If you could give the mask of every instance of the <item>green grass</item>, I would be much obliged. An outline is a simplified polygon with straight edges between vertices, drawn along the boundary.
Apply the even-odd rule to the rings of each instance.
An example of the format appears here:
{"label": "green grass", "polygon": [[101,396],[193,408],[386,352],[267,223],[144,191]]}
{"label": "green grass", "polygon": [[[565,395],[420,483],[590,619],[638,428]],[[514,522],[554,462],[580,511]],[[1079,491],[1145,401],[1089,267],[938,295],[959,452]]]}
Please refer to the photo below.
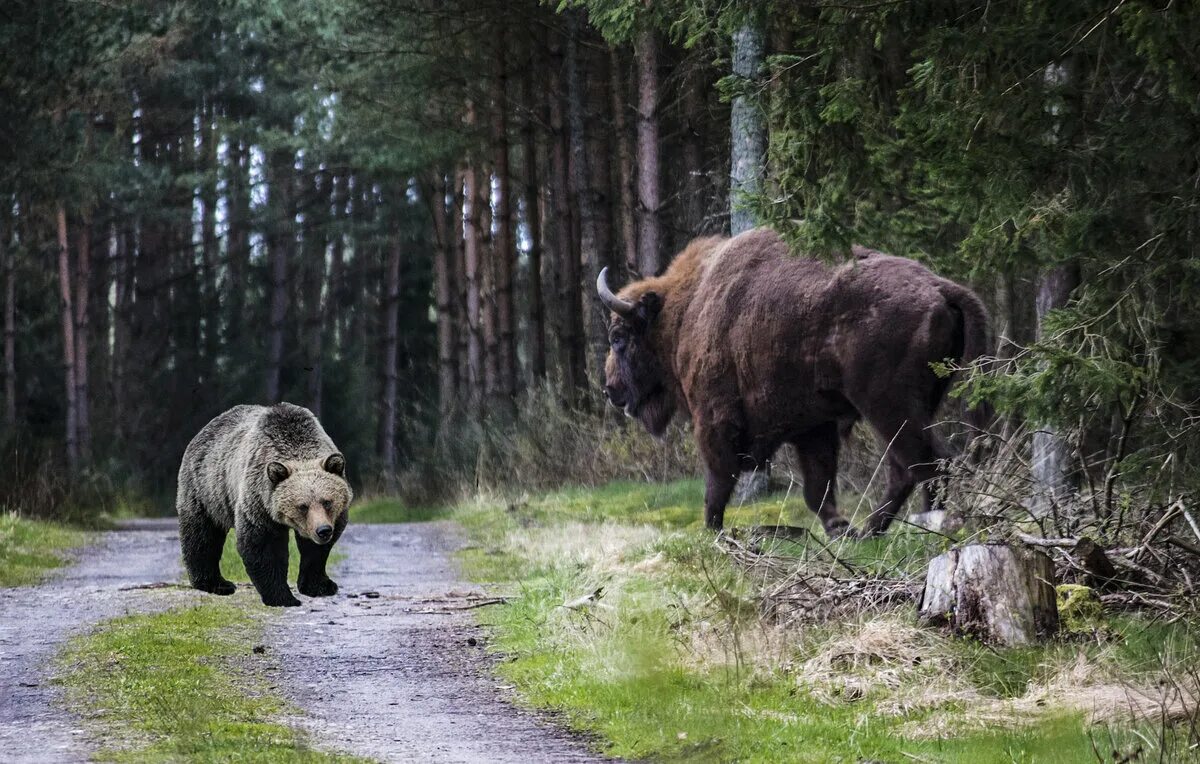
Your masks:
{"label": "green grass", "polygon": [[[479,612],[494,631],[493,648],[505,656],[498,669],[530,705],[560,711],[574,728],[594,733],[607,754],[667,761],[801,761],[1080,762],[1131,750],[1159,737],[1159,727],[1088,728],[1080,714],[1045,709],[1022,724],[954,724],[955,714],[969,714],[952,700],[884,713],[880,694],[830,700],[799,675],[798,667],[855,625],[839,623],[791,634],[781,656],[768,660],[750,644],[761,630],[752,583],[717,550],[700,524],[701,488],[695,480],[663,484],[618,483],[593,489],[571,489],[516,501],[478,501],[461,505],[452,516],[466,527],[475,543],[460,554],[464,570],[473,580],[490,582],[511,595],[508,605]],[[1025,651],[994,651],[970,641],[936,637],[946,663],[984,698],[1015,698],[1081,652],[1134,675],[1156,676],[1163,652],[1196,656],[1194,631],[1117,618],[1108,639],[1089,644],[1065,641]],[[835,552],[849,564],[879,570],[920,565],[948,543],[946,539],[900,530],[885,539],[839,545]],[[727,525],[782,524],[813,525],[801,499],[776,496],[729,512]],[[810,544],[776,542],[775,552],[803,558],[825,543],[819,531]],[[951,739],[931,739],[913,732],[935,719],[950,719]],[[603,586],[599,605],[568,610],[562,605]],[[1161,744],[1181,756],[1186,741]],[[938,679],[933,669],[909,682]]]}
{"label": "green grass", "polygon": [[[249,584],[250,580],[241,557],[236,548],[236,539],[234,534],[230,533],[226,538],[220,566],[221,572],[226,579],[239,584]],[[294,590],[299,570],[299,551],[293,534],[289,532],[288,581]],[[327,562],[327,570],[331,570],[340,560],[344,559],[344,553],[335,546],[332,550]]]}
{"label": "green grass", "polygon": [[358,524],[420,522],[441,519],[448,515],[449,508],[437,506],[410,506],[398,498],[386,497],[377,497],[353,504],[350,509],[350,522]]}
{"label": "green grass", "polygon": [[[250,582],[248,575],[241,557],[236,548],[236,536],[231,533],[227,535],[220,565],[221,573],[225,578],[236,583],[245,584]],[[299,551],[293,534],[289,532],[288,581],[294,586],[298,574],[299,566]],[[335,546],[335,551],[331,554],[330,567],[340,558]]]}
{"label": "green grass", "polygon": [[84,543],[86,535],[83,531],[56,523],[24,519],[13,513],[2,513],[0,517],[0,587],[11,587],[37,583],[52,570],[65,564],[67,551]]}
{"label": "green grass", "polygon": [[346,762],[355,760],[313,751],[296,731],[273,721],[288,710],[257,675],[271,659],[250,650],[259,636],[260,624],[235,602],[222,600],[200,606],[107,621],[94,633],[74,640],[62,659],[68,696],[73,706],[92,710],[97,726],[108,733],[112,747],[102,753],[104,759],[125,762]]}

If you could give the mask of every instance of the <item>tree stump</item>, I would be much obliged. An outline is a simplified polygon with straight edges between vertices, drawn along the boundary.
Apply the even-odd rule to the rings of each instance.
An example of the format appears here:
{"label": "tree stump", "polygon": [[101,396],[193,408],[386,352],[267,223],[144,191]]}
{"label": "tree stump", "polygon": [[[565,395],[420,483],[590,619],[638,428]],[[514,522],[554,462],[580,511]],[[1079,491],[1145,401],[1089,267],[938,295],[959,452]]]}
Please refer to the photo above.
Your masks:
{"label": "tree stump", "polygon": [[951,627],[955,633],[972,635],[987,643],[1005,646],[1027,645],[1052,635],[1059,627],[1053,563],[1050,558],[1038,551],[1001,544],[975,544],[948,551],[930,562],[920,608],[920,617],[923,624]]}

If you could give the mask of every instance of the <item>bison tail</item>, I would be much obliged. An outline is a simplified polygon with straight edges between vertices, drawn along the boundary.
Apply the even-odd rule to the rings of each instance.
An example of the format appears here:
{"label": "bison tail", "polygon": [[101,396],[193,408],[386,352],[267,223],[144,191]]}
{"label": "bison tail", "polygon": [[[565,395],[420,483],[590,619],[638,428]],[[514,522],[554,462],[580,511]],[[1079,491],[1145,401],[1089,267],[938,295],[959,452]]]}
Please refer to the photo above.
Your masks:
{"label": "bison tail", "polygon": [[[942,280],[939,284],[939,289],[948,305],[960,315],[963,342],[961,362],[967,364],[990,353],[992,349],[989,328],[989,319],[986,307],[974,292],[950,281]],[[981,429],[990,424],[993,416],[992,407],[986,402],[981,402],[968,411],[968,420],[971,425]]]}

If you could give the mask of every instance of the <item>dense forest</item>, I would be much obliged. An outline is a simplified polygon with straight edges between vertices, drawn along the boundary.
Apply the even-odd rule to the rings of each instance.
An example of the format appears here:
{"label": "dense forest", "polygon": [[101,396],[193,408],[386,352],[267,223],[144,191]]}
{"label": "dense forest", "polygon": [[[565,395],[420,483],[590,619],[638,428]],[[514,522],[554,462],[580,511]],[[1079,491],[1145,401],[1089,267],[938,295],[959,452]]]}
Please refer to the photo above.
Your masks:
{"label": "dense forest", "polygon": [[312,408],[347,454],[356,483],[387,490],[592,477],[603,442],[631,476],[690,464],[685,445],[656,446],[606,413],[601,391],[607,320],[592,285],[605,266],[618,284],[657,272],[693,237],[772,225],[801,253],[838,260],[854,242],[918,259],[976,289],[991,306],[996,356],[973,369],[962,394],[995,406],[1004,501],[1084,502],[1106,523],[1130,505],[1151,513],[1195,497],[1200,341],[1195,248],[1200,230],[1200,16],[1189,3],[735,2],[596,0],[493,2],[402,0],[189,3],[177,0],[15,0],[0,10],[0,254],[4,266],[3,504],[46,514],[80,496],[168,496],[184,446],[205,421],[234,403],[288,400]]}

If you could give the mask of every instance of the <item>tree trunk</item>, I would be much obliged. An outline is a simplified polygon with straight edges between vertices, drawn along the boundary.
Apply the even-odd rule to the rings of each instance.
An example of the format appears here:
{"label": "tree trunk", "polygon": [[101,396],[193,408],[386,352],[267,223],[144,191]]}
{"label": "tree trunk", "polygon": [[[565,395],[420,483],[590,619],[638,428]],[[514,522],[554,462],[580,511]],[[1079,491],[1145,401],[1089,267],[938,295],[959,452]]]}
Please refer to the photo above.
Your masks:
{"label": "tree trunk", "polygon": [[[766,147],[766,133],[763,115],[751,98],[741,94],[734,97],[731,110],[731,161],[730,232],[735,236],[756,226],[754,217],[745,207],[745,197],[762,191],[763,163]],[[763,31],[759,23],[747,21],[733,33],[732,69],[741,89],[750,88],[757,82],[764,59]],[[740,475],[735,494],[743,502],[757,499],[768,491],[770,479],[770,464],[758,470]]]}
{"label": "tree trunk", "polygon": [[681,162],[684,176],[682,185],[681,212],[685,241],[705,232],[706,203],[711,194],[706,193],[702,145],[703,147],[704,98],[709,84],[704,78],[705,68],[696,63],[691,63],[682,83],[681,105],[683,115]]}
{"label": "tree trunk", "polygon": [[113,388],[114,418],[117,423],[118,435],[125,435],[123,428],[126,421],[127,381],[133,339],[133,303],[136,267],[133,223],[123,220],[117,227],[116,258],[114,277],[114,327],[111,377]]}
{"label": "tree trunk", "polygon": [[[481,247],[478,181],[477,169],[469,164],[464,172],[463,197],[464,258],[466,287],[466,302],[468,337],[468,365],[469,401],[472,412],[477,420],[482,418],[483,385],[483,339],[481,321],[481,284],[480,261]],[[473,122],[473,106],[468,104],[468,120]]]}
{"label": "tree trunk", "polygon": [[251,212],[249,186],[249,153],[247,148],[237,140],[231,140],[228,155],[227,207],[229,216],[226,248],[227,270],[225,291],[229,294],[229,306],[227,310],[226,349],[240,348],[245,315],[246,295],[249,285],[247,277],[247,267],[250,258],[249,229]]}
{"label": "tree trunk", "polygon": [[[1034,511],[1040,515],[1048,514],[1052,507],[1060,505],[1072,490],[1072,445],[1050,425],[1044,425],[1034,432],[1032,440],[1031,468],[1034,485]],[[1071,263],[1058,266],[1047,271],[1039,279],[1036,299],[1037,337],[1042,340],[1044,318],[1050,311],[1066,306],[1073,290],[1080,284],[1079,264]]]}
{"label": "tree trunk", "polygon": [[468,285],[466,265],[466,244],[464,236],[464,199],[463,188],[466,174],[459,168],[452,174],[454,185],[451,200],[451,212],[450,217],[451,229],[450,240],[455,288],[454,301],[454,332],[456,339],[456,364],[458,371],[458,387],[457,396],[460,403],[469,402],[473,389],[469,371],[469,349],[470,327],[467,314],[467,291]]}
{"label": "tree trunk", "polygon": [[524,198],[527,224],[530,242],[528,254],[529,262],[529,291],[527,300],[529,343],[529,379],[531,386],[541,384],[546,375],[545,317],[542,269],[543,253],[541,215],[541,198],[538,169],[537,137],[534,116],[537,112],[533,80],[543,68],[536,52],[537,40],[531,42],[527,77],[522,80],[524,91],[524,103],[527,113],[522,127],[524,171]]}
{"label": "tree trunk", "polygon": [[548,80],[548,113],[552,136],[551,167],[551,191],[555,213],[555,287],[558,306],[555,312],[556,342],[560,366],[562,370],[565,398],[572,403],[578,402],[586,385],[586,358],[582,317],[582,296],[580,280],[580,262],[574,246],[574,217],[570,200],[568,138],[563,112],[562,85],[564,62],[559,42],[556,37],[551,44],[551,63]]}
{"label": "tree trunk", "polygon": [[616,148],[617,180],[617,198],[620,221],[621,253],[627,272],[638,273],[637,242],[637,223],[635,212],[633,186],[634,171],[632,150],[626,116],[628,106],[623,63],[615,49],[609,49],[610,94],[612,102],[613,130]]}
{"label": "tree trunk", "polygon": [[[566,72],[568,91],[569,140],[572,157],[573,182],[577,190],[577,205],[580,221],[580,252],[587,270],[580,274],[585,284],[594,284],[601,268],[607,259],[601,248],[602,244],[599,229],[599,203],[596,192],[596,167],[592,166],[588,151],[589,139],[585,131],[584,101],[587,97],[586,74],[582,72],[579,39],[581,23],[579,13],[573,11],[568,17],[569,34],[567,43]],[[603,379],[603,366],[608,347],[606,317],[594,290],[587,290],[588,297],[584,298],[584,325],[590,357],[590,379],[597,384]]]}
{"label": "tree trunk", "polygon": [[327,266],[329,209],[333,203],[332,176],[319,173],[314,176],[313,192],[315,208],[307,215],[304,237],[306,255],[304,259],[306,290],[304,345],[307,377],[306,396],[308,408],[320,417],[322,404],[323,370]]}
{"label": "tree trunk", "polygon": [[384,342],[382,363],[383,367],[380,407],[380,458],[386,490],[395,491],[396,467],[396,429],[398,338],[398,316],[400,285],[401,242],[399,232],[395,232],[389,247],[386,268],[383,328]]}
{"label": "tree trunk", "polygon": [[275,152],[272,158],[269,197],[271,235],[269,239],[270,301],[268,324],[265,395],[268,406],[280,401],[281,391],[285,320],[287,315],[288,293],[288,270],[289,252],[292,244],[290,212],[291,204],[292,155],[287,152]]}
{"label": "tree trunk", "polygon": [[85,212],[77,232],[77,254],[75,266],[75,284],[73,288],[75,326],[74,330],[75,350],[76,426],[80,459],[85,463],[90,460],[91,450],[89,369],[90,320],[89,303],[91,284],[91,234],[92,228],[90,215]]}
{"label": "tree trunk", "polygon": [[496,275],[497,268],[491,199],[494,188],[494,177],[490,169],[485,166],[476,189],[477,193],[476,207],[479,218],[478,231],[481,239],[480,256],[481,328],[484,358],[483,372],[484,376],[483,390],[486,405],[489,411],[496,405],[500,394],[500,367]]}
{"label": "tree trunk", "polygon": [[454,277],[453,251],[446,211],[446,174],[439,169],[431,185],[428,201],[431,211],[435,240],[435,301],[438,355],[439,387],[439,411],[444,422],[454,409],[458,385],[454,315],[454,296],[456,292]]}
{"label": "tree trunk", "polygon": [[508,109],[507,36],[503,23],[498,29],[494,52],[495,75],[492,83],[493,87],[491,133],[495,179],[491,190],[495,219],[495,236],[493,254],[498,353],[497,402],[514,415],[517,372],[516,339],[516,324],[513,303],[513,273],[516,257],[512,227],[508,125]]}
{"label": "tree trunk", "polygon": [[[16,315],[15,311],[16,293],[16,255],[15,242],[12,233],[14,226],[0,229],[0,255],[3,259],[5,280],[4,333],[5,405],[4,421],[10,432],[16,425],[17,418],[16,395],[16,362],[15,357]],[[7,209],[0,211],[0,220],[12,221],[11,200],[6,200]]]}
{"label": "tree trunk", "polygon": [[[731,112],[731,164],[730,229],[733,236],[751,229],[756,225],[753,214],[746,208],[746,198],[760,192],[762,187],[766,146],[766,131],[762,112],[752,99],[740,93],[733,98]],[[764,38],[761,24],[748,20],[733,35],[732,67],[741,92],[757,84],[764,59]]]}
{"label": "tree trunk", "polygon": [[968,634],[990,644],[1010,647],[1032,644],[1053,635],[1058,629],[1054,566],[1050,558],[1040,552],[999,544],[974,544],[944,553],[930,562],[920,608],[920,618],[925,625],[948,626],[957,634]]}
{"label": "tree trunk", "polygon": [[203,178],[200,193],[202,204],[201,233],[201,281],[204,297],[204,313],[202,317],[204,334],[204,367],[205,381],[211,387],[220,387],[220,381],[217,372],[218,357],[222,348],[220,319],[222,313],[221,308],[219,274],[219,244],[217,236],[218,169],[219,165],[218,148],[219,138],[215,111],[211,106],[201,112],[204,119],[200,127],[199,136],[202,143],[200,150]]}
{"label": "tree trunk", "polygon": [[658,110],[659,97],[658,42],[654,28],[647,26],[636,35],[635,54],[638,70],[637,156],[638,162],[637,194],[638,198],[638,272],[643,278],[657,275],[667,266],[663,252],[660,215],[661,200],[660,191],[660,156]]}
{"label": "tree trunk", "polygon": [[68,471],[73,474],[77,471],[79,460],[77,421],[77,390],[75,372],[75,356],[76,352],[74,312],[72,294],[72,272],[68,244],[68,227],[65,209],[60,201],[56,209],[60,298],[66,402],[65,440]]}
{"label": "tree trunk", "polygon": [[347,205],[349,198],[349,190],[350,176],[333,177],[331,222],[332,227],[328,290],[325,312],[325,323],[331,335],[336,350],[346,344],[345,338],[338,333],[342,324],[341,305],[346,296],[345,233],[343,226],[347,218]]}

